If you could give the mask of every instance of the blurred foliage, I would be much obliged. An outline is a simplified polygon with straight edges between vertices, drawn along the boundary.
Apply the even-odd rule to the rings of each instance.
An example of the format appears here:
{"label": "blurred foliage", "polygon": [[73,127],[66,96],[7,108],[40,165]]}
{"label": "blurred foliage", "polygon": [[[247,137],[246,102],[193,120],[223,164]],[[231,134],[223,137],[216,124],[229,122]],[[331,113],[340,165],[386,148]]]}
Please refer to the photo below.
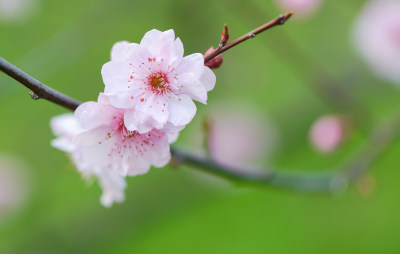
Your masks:
{"label": "blurred foliage", "polygon": [[[32,101],[24,87],[4,75],[0,75],[0,152],[16,154],[24,158],[31,166],[34,186],[29,202],[22,210],[0,222],[0,253],[308,253],[399,253],[398,237],[400,205],[398,201],[400,194],[398,185],[400,144],[396,142],[373,168],[373,175],[377,182],[377,188],[366,198],[353,186],[346,193],[333,195],[300,193],[273,188],[259,188],[234,185],[185,167],[175,168],[152,169],[149,174],[128,179],[127,200],[107,210],[99,205],[100,190],[96,184],[86,184],[63,153],[49,146],[52,137],[48,122],[52,116],[66,112],[63,108],[45,101]],[[399,91],[396,87],[375,77],[355,53],[350,40],[352,24],[364,1],[344,1],[326,0],[315,14],[307,20],[292,20],[284,26],[273,29],[225,53],[223,66],[215,72],[217,76],[217,86],[209,95],[208,106],[198,104],[198,114],[194,122],[183,131],[177,145],[190,147],[192,138],[201,130],[201,120],[217,105],[247,105],[271,120],[279,131],[280,143],[274,156],[267,163],[279,168],[299,170],[323,170],[331,168],[350,158],[354,150],[361,145],[370,130],[393,115],[398,106]],[[109,0],[61,1],[39,0],[36,12],[29,20],[13,23],[0,23],[0,47],[2,56],[46,84],[82,101],[94,100],[103,88],[100,72],[101,66],[108,61],[111,47],[116,41],[125,40],[139,42],[145,32],[153,28],[161,30],[173,28],[184,44],[186,54],[201,52],[218,44],[223,23],[227,23],[231,30],[231,38],[236,38],[281,13],[271,1],[260,0],[148,1]],[[340,149],[331,154],[321,155],[312,149],[307,139],[310,126],[319,115],[351,112],[351,108],[339,108],[314,87],[331,80],[356,97],[370,113],[369,119],[361,119],[357,129]]]}

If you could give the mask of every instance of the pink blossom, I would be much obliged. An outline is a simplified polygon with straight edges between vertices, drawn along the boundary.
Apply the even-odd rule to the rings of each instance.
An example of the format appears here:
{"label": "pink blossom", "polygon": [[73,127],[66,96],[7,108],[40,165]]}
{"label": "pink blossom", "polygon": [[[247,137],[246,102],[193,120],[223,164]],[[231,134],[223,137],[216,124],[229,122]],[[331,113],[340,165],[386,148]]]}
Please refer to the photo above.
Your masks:
{"label": "pink blossom", "polygon": [[179,38],[175,39],[174,31],[170,30],[163,32],[156,30],[148,31],[139,44],[124,41],[116,43],[112,48],[111,61],[105,64],[102,69],[102,75],[105,86],[105,93],[114,107],[126,109],[124,118],[127,130],[143,133],[150,131],[154,128],[173,133],[179,131],[192,120],[196,112],[196,107],[192,100],[196,100],[205,104],[207,100],[207,92],[213,89],[216,79],[214,74],[204,63],[203,55],[199,53],[193,54],[183,57],[184,52],[182,43]]}
{"label": "pink blossom", "polygon": [[284,11],[294,11],[296,15],[294,16],[297,17],[304,18],[310,15],[316,11],[320,5],[321,4],[321,0],[275,0],[275,1],[280,8]]}
{"label": "pink blossom", "polygon": [[259,120],[259,116],[244,111],[229,109],[221,109],[217,111],[212,115],[209,144],[210,153],[214,160],[221,164],[232,168],[232,169],[244,166],[254,165],[261,162],[261,160],[267,158],[270,154],[276,142],[276,133],[272,126],[266,122]]}
{"label": "pink blossom", "polygon": [[172,141],[170,136],[159,130],[153,129],[146,133],[141,134],[136,131],[131,131],[126,128],[124,124],[124,116],[125,110],[116,108],[109,104],[106,98],[101,93],[98,102],[88,102],[84,103],[77,108],[74,115],[64,115],[53,118],[51,123],[54,133],[59,137],[51,143],[56,147],[71,154],[71,156],[79,171],[85,176],[94,176],[98,178],[103,191],[103,195],[101,199],[102,204],[106,206],[111,205],[113,201],[121,202],[124,198],[123,191],[126,186],[123,176],[128,175],[133,176],[146,173],[152,164],[157,167],[163,167],[170,159],[170,153],[169,142]]}
{"label": "pink blossom", "polygon": [[108,168],[104,167],[92,167],[80,153],[80,148],[76,142],[74,142],[74,138],[84,131],[73,114],[62,114],[51,119],[51,126],[54,133],[58,137],[51,142],[53,146],[70,154],[71,158],[77,166],[78,170],[81,172],[84,178],[90,178],[94,177],[97,178],[102,189],[103,193],[100,200],[102,204],[107,207],[111,206],[113,202],[121,202],[125,200],[124,190],[126,187],[126,183],[124,177],[120,175]]}
{"label": "pink blossom", "polygon": [[311,128],[309,133],[310,141],[315,148],[321,152],[331,152],[339,146],[343,140],[345,136],[345,127],[343,121],[343,119],[338,116],[334,115],[327,115],[319,118],[314,122]]}
{"label": "pink blossom", "polygon": [[370,66],[375,73],[381,77],[396,83],[400,83],[400,2],[396,0],[373,0],[366,4],[358,18],[355,24],[354,31],[354,42],[357,49]]}

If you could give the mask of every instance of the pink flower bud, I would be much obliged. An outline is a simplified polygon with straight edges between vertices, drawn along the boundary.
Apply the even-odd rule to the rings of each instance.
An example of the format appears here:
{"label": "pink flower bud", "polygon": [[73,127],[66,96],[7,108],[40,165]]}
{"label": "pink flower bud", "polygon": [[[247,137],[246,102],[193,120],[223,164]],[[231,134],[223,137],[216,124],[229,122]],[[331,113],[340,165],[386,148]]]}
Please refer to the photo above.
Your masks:
{"label": "pink flower bud", "polygon": [[319,151],[325,153],[330,152],[334,150],[339,146],[346,136],[346,132],[345,128],[344,119],[338,116],[334,115],[327,115],[319,118],[314,122],[310,130],[309,136],[311,144]]}
{"label": "pink flower bud", "polygon": [[222,32],[220,44],[220,46],[224,46],[228,41],[229,40],[229,36],[230,28],[229,30],[226,23],[224,26],[224,30]]}
{"label": "pink flower bud", "polygon": [[[211,69],[219,68],[222,64],[223,62],[223,58],[222,54],[221,54],[208,61],[205,65]],[[204,56],[205,58],[212,53],[215,49],[212,47],[211,47],[205,52]]]}

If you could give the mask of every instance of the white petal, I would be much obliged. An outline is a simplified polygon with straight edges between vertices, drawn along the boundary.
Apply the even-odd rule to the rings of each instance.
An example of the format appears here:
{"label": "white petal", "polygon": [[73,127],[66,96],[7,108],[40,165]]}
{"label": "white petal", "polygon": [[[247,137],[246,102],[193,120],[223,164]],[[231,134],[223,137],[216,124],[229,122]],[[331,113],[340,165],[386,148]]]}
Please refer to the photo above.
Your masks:
{"label": "white petal", "polygon": [[77,134],[82,131],[82,128],[76,118],[75,118],[73,113],[67,113],[65,114],[60,115],[53,117],[50,121],[50,125],[53,132],[56,136],[64,136],[71,137]]}
{"label": "white petal", "polygon": [[138,44],[134,43],[131,43],[127,41],[121,41],[114,44],[111,51],[111,60],[114,61],[122,61],[126,59],[130,53],[130,52],[134,46]]}
{"label": "white petal", "polygon": [[150,161],[147,160],[141,156],[140,156],[136,158],[130,158],[129,163],[130,167],[127,172],[128,177],[129,176],[133,176],[140,175],[147,173],[149,171],[151,164],[150,166]]}
{"label": "white petal", "polygon": [[98,126],[108,124],[112,122],[114,117],[117,112],[117,110],[110,105],[93,102],[85,102],[78,107],[75,111],[74,115],[76,119],[77,119],[84,130],[87,130],[98,127]]}
{"label": "white petal", "polygon": [[106,104],[110,105],[109,99],[104,93],[100,93],[98,97],[97,102],[101,104]]}
{"label": "white petal", "polygon": [[190,73],[186,73],[178,76],[178,83],[177,81],[178,86],[173,89],[174,94],[184,94],[188,95],[193,99],[205,104],[207,103],[207,92],[204,86],[194,75]]}
{"label": "white petal", "polygon": [[163,125],[167,122],[168,116],[168,110],[166,100],[163,95],[150,94],[152,95],[145,97],[143,102],[139,102],[136,106],[136,110],[148,115],[152,117],[153,118],[155,123],[159,123],[152,127],[157,128],[162,128]]}
{"label": "white petal", "polygon": [[212,70],[206,66],[205,67],[204,65],[202,74],[200,78],[200,81],[203,85],[206,88],[207,92],[211,90],[215,87],[216,79],[216,77]]}
{"label": "white petal", "polygon": [[102,205],[106,207],[110,207],[115,201],[119,203],[124,201],[125,197],[124,190],[126,187],[126,183],[125,178],[121,176],[108,169],[100,170],[96,173],[100,185],[103,191],[100,201]]}
{"label": "white petal", "polygon": [[126,80],[126,82],[129,80],[132,73],[129,67],[129,64],[124,62],[114,61],[110,61],[103,65],[101,72],[104,84],[107,86],[112,85],[111,82],[112,81],[117,78],[124,79]]}
{"label": "white petal", "polygon": [[172,42],[175,40],[175,35],[173,30],[172,29],[164,32],[158,31],[160,30],[153,29],[145,34],[140,43],[141,46],[145,47],[150,50],[153,54],[158,54],[165,43]]}
{"label": "white petal", "polygon": [[174,41],[173,48],[173,52],[176,58],[180,60],[183,59],[184,52],[184,48],[182,42],[179,37]]}
{"label": "white petal", "polygon": [[186,125],[192,120],[195,115],[196,111],[196,107],[192,100],[189,96],[183,94],[181,95],[171,96],[171,98],[168,102],[168,106],[169,116],[168,121],[174,126],[179,126]]}
{"label": "white petal", "polygon": [[196,77],[199,78],[202,74],[203,73],[204,61],[203,55],[199,53],[195,53],[187,56],[182,59],[179,64],[175,69],[178,74],[191,73]]}
{"label": "white petal", "polygon": [[165,132],[158,130],[154,129],[148,134],[152,135],[150,137],[150,141],[153,145],[146,147],[147,151],[144,155],[144,159],[145,158],[152,163],[151,164],[155,166],[156,167],[164,167],[169,161],[171,157],[170,151],[170,147],[168,141],[168,136]]}
{"label": "white petal", "polygon": [[[161,130],[172,135],[177,134],[179,134],[180,131],[184,129],[186,125],[182,125],[178,126],[174,125],[169,122],[167,122]],[[173,143],[174,141],[172,136],[169,143]]]}
{"label": "white petal", "polygon": [[156,124],[157,124],[153,119],[151,115],[135,110],[126,110],[125,112],[124,119],[124,123],[127,129],[133,131],[137,131],[140,133],[144,133],[148,132],[153,129]]}
{"label": "white petal", "polygon": [[131,94],[127,91],[121,91],[115,93],[107,94],[107,98],[108,97],[110,102],[113,106],[117,108],[126,109],[133,108],[135,104],[134,105],[134,101],[131,98]]}
{"label": "white petal", "polygon": [[114,139],[107,139],[107,132],[110,132],[109,128],[103,127],[99,127],[94,129],[80,134],[75,137],[73,141],[77,146],[77,152],[81,158],[80,160],[82,164],[77,164],[77,168],[81,171],[91,171],[97,168],[110,168],[112,165],[112,158],[109,153],[115,141]]}
{"label": "white petal", "polygon": [[170,144],[176,142],[177,138],[178,140],[179,133],[169,133],[167,134],[168,138],[168,143]]}
{"label": "white petal", "polygon": [[166,66],[170,65],[172,68],[177,66],[182,61],[184,52],[183,44],[179,38],[178,37],[175,41],[171,41],[164,43],[159,53],[159,58],[163,58],[164,59],[163,63],[165,67]]}
{"label": "white petal", "polygon": [[72,142],[71,138],[64,137],[60,137],[51,141],[51,145],[56,148],[65,152],[71,153],[75,151],[76,145]]}

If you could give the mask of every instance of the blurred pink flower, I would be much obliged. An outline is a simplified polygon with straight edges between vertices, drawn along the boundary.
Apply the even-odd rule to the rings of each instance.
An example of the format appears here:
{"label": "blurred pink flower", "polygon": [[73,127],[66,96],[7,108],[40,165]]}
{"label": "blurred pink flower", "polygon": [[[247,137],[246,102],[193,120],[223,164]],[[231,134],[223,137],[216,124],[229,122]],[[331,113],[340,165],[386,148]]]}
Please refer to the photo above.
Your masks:
{"label": "blurred pink flower", "polygon": [[310,15],[316,11],[320,5],[322,0],[275,0],[275,1],[280,8],[284,11],[292,11],[296,12],[294,17],[303,18],[304,18]]}
{"label": "blurred pink flower", "polygon": [[0,0],[0,20],[9,21],[13,21],[26,18],[28,15],[34,8],[37,2],[37,0]]}
{"label": "blurred pink flower", "polygon": [[0,155],[0,216],[4,216],[5,214],[15,212],[19,208],[26,202],[29,188],[30,184],[29,185],[27,174],[30,172],[27,172],[27,166],[22,162],[22,158],[15,158],[12,156]]}
{"label": "blurred pink flower", "polygon": [[396,83],[400,83],[400,1],[396,0],[375,0],[368,2],[361,12],[355,24],[353,32],[354,43],[356,48],[371,67],[376,74],[386,79]]}
{"label": "blurred pink flower", "polygon": [[212,114],[210,129],[210,136],[209,143],[210,155],[219,163],[233,168],[243,166],[255,166],[270,155],[276,140],[275,130],[258,116],[239,110],[226,109]]}
{"label": "blurred pink flower", "polygon": [[213,89],[216,81],[215,75],[204,63],[203,55],[199,53],[191,54],[183,58],[184,50],[183,45],[180,39],[176,38],[173,29],[163,32],[154,29],[146,33],[139,44],[124,41],[116,43],[112,49],[110,62],[104,64],[101,72],[105,86],[105,93],[114,107],[125,109],[125,125],[128,130],[144,133],[156,128],[172,133],[176,133],[182,129],[192,120],[196,112],[196,107],[192,99],[207,104],[207,92]]}
{"label": "blurred pink flower", "polygon": [[330,152],[338,147],[345,137],[345,132],[346,134],[345,127],[343,121],[341,117],[334,115],[327,115],[319,118],[314,122],[310,130],[309,137],[312,144],[318,151],[323,152]]}

